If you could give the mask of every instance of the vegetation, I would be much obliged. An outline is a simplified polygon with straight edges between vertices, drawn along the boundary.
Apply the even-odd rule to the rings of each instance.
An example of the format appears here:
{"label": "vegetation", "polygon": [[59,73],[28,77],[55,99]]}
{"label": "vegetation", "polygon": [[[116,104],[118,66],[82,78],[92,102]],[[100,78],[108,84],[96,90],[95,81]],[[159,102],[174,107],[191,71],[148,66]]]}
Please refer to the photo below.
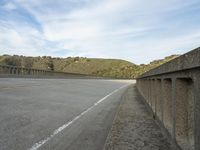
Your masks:
{"label": "vegetation", "polygon": [[177,58],[177,57],[181,55],[170,55],[172,56],[168,56],[163,59],[155,60],[151,62],[148,64],[141,64],[140,67],[140,71],[139,75],[143,73],[159,66],[167,62],[172,60],[173,59]]}
{"label": "vegetation", "polygon": [[89,74],[95,75],[103,77],[121,78],[125,78],[130,79],[135,78],[141,74],[160,65],[177,57],[179,55],[173,55],[160,60],[156,60],[148,64],[144,64],[138,65],[132,63],[124,60],[114,59],[99,59],[91,58],[79,57],[57,58],[53,58],[49,56],[37,57],[29,57],[14,55],[13,56],[7,55],[2,55],[4,56],[0,56],[0,64],[3,65],[8,65],[24,67],[31,68],[43,69],[55,71],[58,71],[74,73]]}

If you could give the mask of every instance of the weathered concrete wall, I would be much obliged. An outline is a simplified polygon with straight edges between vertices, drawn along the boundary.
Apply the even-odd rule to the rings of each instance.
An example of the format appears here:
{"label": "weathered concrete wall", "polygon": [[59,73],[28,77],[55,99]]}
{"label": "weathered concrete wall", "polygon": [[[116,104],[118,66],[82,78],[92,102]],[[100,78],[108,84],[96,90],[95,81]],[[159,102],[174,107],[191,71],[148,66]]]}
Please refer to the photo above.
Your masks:
{"label": "weathered concrete wall", "polygon": [[29,68],[25,68],[12,66],[8,66],[0,65],[0,77],[45,77],[49,76],[47,77],[65,78],[100,78],[95,76],[89,75],[88,75],[72,73],[58,72],[46,70],[37,69]]}
{"label": "weathered concrete wall", "polygon": [[164,127],[174,143],[176,143],[181,149],[186,150],[200,150],[200,48],[198,48],[169,62],[144,74],[137,79],[137,87],[141,94],[147,102],[152,110],[156,119],[158,119],[162,127]]}

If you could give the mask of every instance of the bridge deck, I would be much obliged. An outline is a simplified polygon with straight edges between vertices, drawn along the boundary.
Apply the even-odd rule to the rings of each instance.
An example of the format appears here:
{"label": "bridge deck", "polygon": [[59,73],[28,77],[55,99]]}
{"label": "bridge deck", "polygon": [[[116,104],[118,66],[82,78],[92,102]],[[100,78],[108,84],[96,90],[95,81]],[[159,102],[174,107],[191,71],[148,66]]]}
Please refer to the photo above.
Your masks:
{"label": "bridge deck", "polygon": [[67,150],[101,150],[105,142],[108,133],[112,125],[113,118],[125,89],[126,89],[127,83],[115,81],[101,80],[64,79],[13,79],[0,79],[0,150],[42,150]]}
{"label": "bridge deck", "polygon": [[[102,149],[107,138],[107,141],[105,147],[106,150],[127,150],[131,149],[154,150],[159,149],[166,150],[170,149],[170,145],[166,138],[162,135],[160,128],[158,127],[142,102],[141,98],[135,87],[135,85],[128,88],[126,88],[129,83],[123,82],[103,80],[51,79],[0,79],[0,150],[24,150],[28,149],[32,150],[43,149],[63,150],[67,149],[72,150],[100,150]],[[107,136],[111,128],[115,113],[118,110],[118,114],[115,119],[114,124],[108,138]],[[121,96],[123,98],[119,109],[117,109],[121,100]],[[125,94],[126,89],[128,89]]]}

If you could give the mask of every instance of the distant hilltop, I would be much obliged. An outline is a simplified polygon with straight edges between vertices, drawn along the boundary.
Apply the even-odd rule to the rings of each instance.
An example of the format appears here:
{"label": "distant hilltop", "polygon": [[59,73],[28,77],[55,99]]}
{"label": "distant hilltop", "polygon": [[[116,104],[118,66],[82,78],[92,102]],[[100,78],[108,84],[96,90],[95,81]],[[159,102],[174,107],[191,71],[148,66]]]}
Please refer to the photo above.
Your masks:
{"label": "distant hilltop", "polygon": [[102,59],[96,58],[76,57],[72,57],[62,58],[46,56],[38,57],[29,57],[14,55],[13,56],[7,55],[3,55],[1,56],[0,57],[0,64],[3,65],[7,65],[24,67],[29,68],[43,69],[55,71],[59,71],[73,73],[87,74],[94,75],[102,77],[123,78],[131,79],[135,78],[145,72],[171,60],[179,56],[180,55],[173,55],[163,58],[165,59],[155,60],[153,61],[148,64],[143,64],[137,65],[133,63],[124,60],[116,59]]}

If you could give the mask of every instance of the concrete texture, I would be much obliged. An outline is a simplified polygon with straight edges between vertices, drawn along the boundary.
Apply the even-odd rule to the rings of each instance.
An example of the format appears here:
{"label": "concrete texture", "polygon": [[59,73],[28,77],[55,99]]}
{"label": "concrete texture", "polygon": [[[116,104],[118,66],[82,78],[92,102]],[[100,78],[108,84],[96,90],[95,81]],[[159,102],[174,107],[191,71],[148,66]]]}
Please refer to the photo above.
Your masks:
{"label": "concrete texture", "polygon": [[134,86],[129,87],[129,88],[126,92],[122,98],[122,102],[120,106],[116,116],[114,120],[113,125],[105,144],[104,150],[171,150],[176,150],[172,148],[171,147],[170,143],[167,139],[162,133],[160,128],[159,127],[156,123],[151,114],[152,113],[148,111],[146,106],[145,106],[143,98],[142,99],[134,84]]}
{"label": "concrete texture", "polygon": [[162,92],[161,89],[161,81],[162,80],[158,79],[156,81],[156,90],[155,88],[156,92],[156,108],[155,106],[156,110],[156,115],[160,118],[158,119],[162,120],[162,107],[163,99],[161,99],[161,95],[162,97],[161,92]]}
{"label": "concrete texture", "polygon": [[[36,143],[41,144],[41,141],[50,137],[53,133],[57,133],[41,146],[37,149],[60,150],[67,150],[65,149],[74,150],[101,150],[105,142],[108,133],[111,127],[114,116],[126,87],[120,89],[119,88],[128,84],[130,84],[130,81],[123,82],[116,81],[100,80],[62,79],[21,79],[1,78],[0,83],[0,150],[25,150],[33,147]],[[62,125],[68,126],[65,129]],[[71,119],[73,122],[70,123]]]}
{"label": "concrete texture", "polygon": [[199,47],[183,55],[179,56],[179,57],[160,66],[147,72],[140,76],[140,78],[153,76],[158,75],[180,71],[197,68],[199,68],[200,64],[200,47]]}
{"label": "concrete texture", "polygon": [[35,78],[44,78],[42,77],[49,78],[90,78],[88,79],[95,78],[99,78],[101,77],[92,76],[94,75],[89,75],[73,73],[59,72],[57,71],[45,70],[30,68],[26,68],[22,67],[12,66],[0,65],[0,78],[8,78],[6,77],[14,78],[18,77]]}
{"label": "concrete texture", "polygon": [[171,93],[172,95],[171,90],[172,89],[171,82],[173,82],[169,79],[165,79],[164,81],[163,79],[163,93],[162,91],[163,95],[163,121],[164,125],[170,133],[172,135],[173,124],[172,111],[172,97]]}
{"label": "concrete texture", "polygon": [[[149,105],[154,113],[156,118],[161,122],[161,126],[164,126],[171,137],[173,142],[178,144],[183,150],[195,150],[199,143],[198,141],[197,145],[194,143],[196,138],[199,139],[198,134],[199,133],[195,133],[196,128],[195,123],[199,119],[194,115],[196,114],[195,110],[198,110],[198,105],[195,105],[196,100],[195,97],[194,85],[195,83],[191,76],[184,77],[180,75],[180,79],[177,72],[174,77],[172,74],[170,80],[170,75],[164,75],[159,78],[157,75],[155,79],[149,78],[151,79],[137,79],[137,86],[139,90],[142,94],[145,99],[147,99],[146,93],[148,96],[149,94],[145,92],[148,91],[148,84],[151,84],[151,96],[147,102],[151,101],[151,105]],[[157,81],[161,81],[162,85],[160,86]]]}
{"label": "concrete texture", "polygon": [[177,79],[176,82],[176,99],[175,103],[176,107],[176,111],[175,116],[176,124],[175,128],[176,132],[176,138],[178,142],[183,149],[188,149],[193,146],[194,146],[194,104],[194,100],[192,90],[192,81],[189,79]]}
{"label": "concrete texture", "polygon": [[[149,106],[154,113],[156,119],[160,122],[160,126],[165,128],[166,132],[169,136],[171,138],[171,142],[178,147],[183,150],[200,150],[200,87],[200,48],[198,48],[173,60],[140,76],[137,80],[137,87],[141,94],[146,100],[147,103],[151,102]],[[161,89],[159,84],[155,81],[161,81]],[[148,90],[151,93],[147,93]],[[158,101],[160,98],[160,102]]]}

